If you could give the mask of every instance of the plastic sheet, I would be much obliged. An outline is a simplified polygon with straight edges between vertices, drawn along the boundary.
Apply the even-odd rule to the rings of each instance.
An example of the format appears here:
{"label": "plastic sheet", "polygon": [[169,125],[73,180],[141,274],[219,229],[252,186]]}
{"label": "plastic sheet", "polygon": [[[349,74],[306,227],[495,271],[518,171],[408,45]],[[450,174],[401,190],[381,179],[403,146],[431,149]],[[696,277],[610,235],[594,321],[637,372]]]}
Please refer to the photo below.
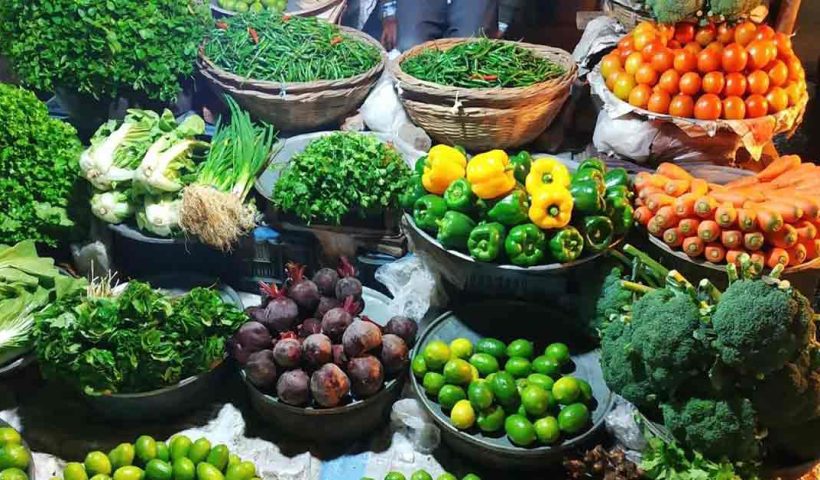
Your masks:
{"label": "plastic sheet", "polygon": [[379,267],[375,274],[376,280],[382,283],[390,292],[393,298],[389,305],[390,316],[402,315],[420,322],[431,306],[442,306],[446,304],[447,297],[440,285],[438,276],[427,265],[423,258],[418,255],[408,255],[394,262]]}
{"label": "plastic sheet", "polygon": [[417,400],[408,398],[397,401],[393,406],[390,417],[391,431],[402,434],[412,445],[415,451],[424,454],[432,453],[438,446],[440,442],[440,432],[429,415],[424,410]]}

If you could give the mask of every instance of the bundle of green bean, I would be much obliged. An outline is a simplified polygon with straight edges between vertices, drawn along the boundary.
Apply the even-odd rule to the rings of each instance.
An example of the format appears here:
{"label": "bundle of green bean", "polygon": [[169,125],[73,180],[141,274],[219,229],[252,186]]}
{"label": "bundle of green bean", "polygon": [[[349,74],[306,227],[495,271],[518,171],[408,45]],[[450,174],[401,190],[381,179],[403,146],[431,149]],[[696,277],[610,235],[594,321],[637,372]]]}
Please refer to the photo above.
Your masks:
{"label": "bundle of green bean", "polygon": [[418,79],[442,85],[470,88],[485,88],[500,87],[505,88],[524,87],[549,80],[564,74],[563,67],[543,57],[539,57],[529,50],[513,43],[495,41],[485,38],[462,43],[447,50],[431,48],[403,61],[401,67],[404,72]]}
{"label": "bundle of green bean", "polygon": [[205,46],[205,55],[218,67],[240,76],[257,80],[280,82],[306,82],[349,78],[365,72],[377,65],[381,58],[379,50],[371,44],[341,32],[338,26],[313,18],[284,15],[273,12],[249,12],[224,20],[217,21]]}

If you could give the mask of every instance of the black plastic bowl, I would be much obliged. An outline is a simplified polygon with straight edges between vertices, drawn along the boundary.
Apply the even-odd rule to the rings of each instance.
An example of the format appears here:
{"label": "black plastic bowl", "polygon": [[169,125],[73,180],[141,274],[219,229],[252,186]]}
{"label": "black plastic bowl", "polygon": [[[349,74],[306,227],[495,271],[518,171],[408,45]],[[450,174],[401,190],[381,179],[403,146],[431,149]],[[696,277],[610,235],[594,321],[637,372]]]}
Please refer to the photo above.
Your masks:
{"label": "black plastic bowl", "polygon": [[[35,466],[34,461],[33,454],[28,468],[26,472],[29,480],[35,480]],[[10,427],[13,428],[11,425],[0,418],[0,428]],[[22,445],[28,450],[31,455],[31,449],[24,439],[23,440]]]}
{"label": "black plastic bowl", "polygon": [[[571,356],[576,369],[571,374],[587,381],[591,385],[596,402],[591,415],[590,428],[579,435],[565,439],[560,444],[549,446],[520,447],[513,444],[502,433],[496,436],[486,435],[475,427],[467,431],[460,431],[452,425],[448,416],[437,403],[428,397],[418,379],[412,376],[411,385],[422,404],[440,429],[443,441],[456,452],[476,462],[492,468],[533,469],[542,469],[562,460],[566,452],[592,442],[603,425],[605,416],[613,406],[614,396],[606,385],[599,363],[599,353],[593,350]],[[538,339],[536,347],[542,349],[549,343],[559,341],[567,344],[571,351],[577,352],[587,348],[583,332],[576,329],[572,319],[541,305],[529,303],[491,300],[457,307],[455,311],[445,313],[432,322],[422,334],[413,351],[413,356],[422,351],[427,343],[433,340],[442,340],[448,343],[455,338],[463,337],[475,342],[485,337],[498,338],[506,343],[517,338]],[[528,317],[531,321],[508,321],[518,317]],[[469,324],[461,319],[470,318]]]}

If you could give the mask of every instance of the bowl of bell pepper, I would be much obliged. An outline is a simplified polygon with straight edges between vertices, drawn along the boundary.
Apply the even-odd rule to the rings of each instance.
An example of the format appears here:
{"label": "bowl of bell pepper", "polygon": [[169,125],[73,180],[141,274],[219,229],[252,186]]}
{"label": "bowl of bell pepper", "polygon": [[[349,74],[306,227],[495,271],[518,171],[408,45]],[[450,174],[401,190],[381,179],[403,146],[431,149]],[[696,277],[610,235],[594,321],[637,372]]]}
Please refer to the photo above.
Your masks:
{"label": "bowl of bell pepper", "polygon": [[437,144],[416,162],[415,171],[408,189],[399,200],[405,212],[405,222],[415,242],[423,241],[449,253],[473,262],[502,265],[510,268],[537,269],[562,267],[596,257],[623,238],[633,223],[630,178],[624,168],[609,169],[602,160],[591,158],[583,161],[573,173],[559,159],[547,156],[534,158],[525,150],[511,155],[502,150],[493,150],[469,157],[463,149]]}

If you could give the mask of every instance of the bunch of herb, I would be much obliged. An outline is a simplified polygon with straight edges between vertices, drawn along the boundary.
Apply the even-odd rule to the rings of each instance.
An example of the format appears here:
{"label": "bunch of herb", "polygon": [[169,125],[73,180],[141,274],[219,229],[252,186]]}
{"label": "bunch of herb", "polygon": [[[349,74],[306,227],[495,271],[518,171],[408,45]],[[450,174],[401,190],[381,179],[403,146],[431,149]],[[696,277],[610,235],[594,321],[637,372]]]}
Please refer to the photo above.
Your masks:
{"label": "bunch of herb", "polygon": [[339,224],[342,217],[354,211],[363,215],[374,211],[379,212],[397,206],[397,196],[406,189],[410,176],[410,171],[400,155],[393,147],[382,142],[374,136],[357,133],[335,133],[313,140],[303,151],[290,159],[274,188],[273,201],[279,209],[296,215],[306,222],[322,221]]}
{"label": "bunch of herb", "polygon": [[205,55],[216,65],[222,69],[242,77],[275,82],[308,82],[320,80],[334,80],[348,78],[364,73],[377,65],[381,59],[380,51],[374,45],[341,32],[338,26],[319,19],[286,15],[268,11],[245,13],[217,23],[204,47]]}
{"label": "bunch of herb", "polygon": [[3,0],[0,5],[0,52],[9,59],[13,70],[25,85],[36,90],[52,91],[56,87],[63,87],[98,98],[111,98],[118,95],[164,101],[173,101],[181,89],[179,80],[192,76],[198,47],[207,30],[210,15],[204,3],[191,0],[108,0],[104,2],[93,0]]}
{"label": "bunch of herb", "polygon": [[754,480],[759,478],[756,472],[756,464],[748,463],[735,465],[727,461],[716,462],[705,458],[699,451],[687,451],[674,443],[667,443],[656,437],[651,437],[648,442],[648,447],[643,453],[640,469],[644,472],[646,478],[657,480]]}
{"label": "bunch of herb", "polygon": [[171,297],[142,282],[131,281],[119,295],[101,294],[91,288],[87,294],[73,295],[51,305],[35,316],[36,352],[44,373],[49,378],[65,382],[88,394],[145,392],[175,384],[188,377],[206,372],[222,361],[225,354],[225,342],[246,319],[243,312],[222,300],[218,292],[207,288],[197,288],[180,297]]}
{"label": "bunch of herb", "polygon": [[77,222],[82,219],[85,208],[84,186],[78,175],[78,160],[82,147],[74,129],[64,122],[50,118],[46,106],[32,93],[24,89],[6,84],[0,84],[0,200],[0,244],[13,244],[26,240],[33,240],[39,244],[54,246],[81,231]]}
{"label": "bunch of herb", "polygon": [[442,85],[469,88],[510,88],[531,86],[561,76],[566,72],[564,68],[548,59],[538,56],[530,50],[513,43],[496,41],[485,38],[458,44],[446,50],[435,48],[429,48],[401,62],[401,70],[417,79]]}

